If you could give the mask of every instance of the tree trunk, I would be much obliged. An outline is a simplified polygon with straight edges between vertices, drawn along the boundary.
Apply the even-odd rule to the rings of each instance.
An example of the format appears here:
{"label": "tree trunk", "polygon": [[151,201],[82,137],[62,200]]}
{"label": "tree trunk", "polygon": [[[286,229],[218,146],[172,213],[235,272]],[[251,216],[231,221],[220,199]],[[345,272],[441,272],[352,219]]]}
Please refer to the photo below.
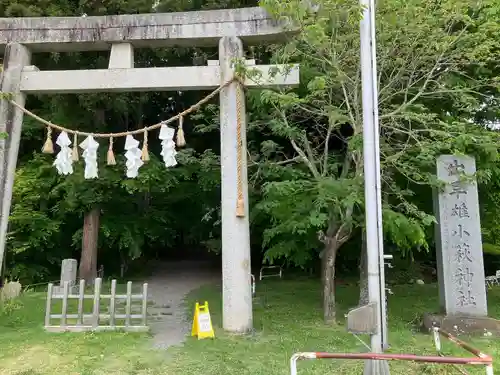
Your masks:
{"label": "tree trunk", "polygon": [[369,301],[368,290],[368,286],[367,253],[366,234],[363,229],[362,236],[362,245],[359,264],[359,272],[360,276],[359,283],[359,305],[366,305]]}
{"label": "tree trunk", "polygon": [[79,267],[79,278],[85,280],[87,284],[93,284],[95,279],[97,276],[97,259],[98,237],[100,225],[100,211],[99,207],[95,207],[85,214],[83,227],[82,246],[81,257]]}
{"label": "tree trunk", "polygon": [[323,253],[322,264],[323,302],[324,323],[336,323],[336,311],[335,288],[335,264],[337,252],[339,245],[335,238],[329,238]]}

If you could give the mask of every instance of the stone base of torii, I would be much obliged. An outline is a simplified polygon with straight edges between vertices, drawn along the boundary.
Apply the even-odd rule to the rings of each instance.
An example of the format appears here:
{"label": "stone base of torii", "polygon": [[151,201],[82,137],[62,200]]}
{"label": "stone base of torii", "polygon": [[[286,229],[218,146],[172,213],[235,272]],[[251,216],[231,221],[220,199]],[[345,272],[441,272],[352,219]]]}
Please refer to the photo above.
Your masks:
{"label": "stone base of torii", "polygon": [[[244,58],[243,42],[250,44],[281,41],[288,32],[260,8],[156,14],[81,17],[0,18],[0,51],[4,51],[4,66],[0,87],[2,93],[11,93],[11,99],[24,107],[27,94],[198,90],[214,89],[234,77],[234,60]],[[220,92],[222,248],[223,278],[223,329],[236,333],[245,333],[252,329],[252,302],[250,260],[250,238],[248,214],[246,123],[244,92],[239,82],[233,82]],[[0,270],[3,263],[14,179],[23,120],[23,112],[5,100],[0,100],[0,131],[8,132],[8,138],[0,141]],[[219,62],[210,61],[208,66],[155,68],[134,68],[134,49],[144,47],[193,46],[211,46],[219,44]],[[73,51],[104,50],[111,50],[108,69],[65,71],[41,71],[30,65],[32,53]],[[247,87],[270,87],[299,85],[298,66],[287,74],[272,75],[276,66],[254,65],[253,60],[246,63],[261,72],[261,81],[257,83],[250,80],[244,81]],[[237,215],[237,202],[242,204]]]}

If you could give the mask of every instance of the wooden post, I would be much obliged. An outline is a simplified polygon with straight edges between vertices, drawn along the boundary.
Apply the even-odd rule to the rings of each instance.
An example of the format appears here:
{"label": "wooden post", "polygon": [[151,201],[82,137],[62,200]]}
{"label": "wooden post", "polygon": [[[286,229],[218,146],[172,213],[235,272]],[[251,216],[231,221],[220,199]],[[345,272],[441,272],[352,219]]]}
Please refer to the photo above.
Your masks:
{"label": "wooden post", "polygon": [[109,325],[113,327],[114,325],[115,327],[115,313],[116,307],[115,303],[116,293],[116,286],[117,282],[114,278],[111,283],[111,291],[109,309]]}
{"label": "wooden post", "polygon": [[69,282],[64,280],[63,289],[62,307],[61,314],[60,325],[63,329],[64,328],[66,327],[67,317],[68,299],[69,291]]}
{"label": "wooden post", "polygon": [[131,314],[131,303],[132,287],[132,283],[130,280],[127,284],[126,301],[125,321],[125,325],[126,327],[130,326]]}
{"label": "wooden post", "polygon": [[88,284],[91,284],[96,279],[101,277],[97,275],[98,238],[100,217],[100,210],[98,206],[94,206],[91,210],[85,213],[84,217],[82,239],[82,248],[79,266],[79,279],[85,279]]}
{"label": "wooden post", "polygon": [[[5,139],[0,139],[0,273],[4,269],[3,264],[5,256],[6,241],[14,180],[23,120],[23,112],[14,106],[7,100],[0,98],[0,132],[6,132],[9,136]],[[5,49],[4,58],[3,72],[1,76],[0,91],[4,93],[12,93],[12,99],[22,106],[24,106],[26,97],[20,90],[21,75],[24,67],[30,64],[31,58],[31,52],[24,46],[18,43],[9,43]],[[4,275],[0,274],[0,280]]]}
{"label": "wooden post", "polygon": [[52,297],[53,291],[53,284],[51,283],[48,284],[47,295],[46,306],[45,323],[45,327],[46,327],[50,326],[51,318],[50,320],[51,312]]}
{"label": "wooden post", "polygon": [[148,293],[148,284],[146,283],[143,284],[142,301],[142,325],[145,326],[147,325],[147,313]]}
{"label": "wooden post", "polygon": [[100,303],[100,298],[102,279],[98,278],[95,279],[94,290],[94,296],[93,315],[92,324],[93,328],[97,328],[99,325]]}
{"label": "wooden post", "polygon": [[77,321],[76,325],[82,325],[83,323],[84,305],[85,285],[85,281],[86,280],[82,279],[80,280],[79,289],[78,306],[78,310],[77,315],[78,313]]}

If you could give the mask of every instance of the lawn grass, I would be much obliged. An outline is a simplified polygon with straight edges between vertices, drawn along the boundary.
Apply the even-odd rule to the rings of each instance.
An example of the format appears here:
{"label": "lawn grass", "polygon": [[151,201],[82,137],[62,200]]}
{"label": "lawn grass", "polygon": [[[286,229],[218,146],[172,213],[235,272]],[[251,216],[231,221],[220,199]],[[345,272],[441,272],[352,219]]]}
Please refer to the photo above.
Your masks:
{"label": "lawn grass", "polygon": [[[221,317],[220,287],[208,286],[194,292],[189,296],[187,305],[192,307],[194,302],[208,300],[216,332],[216,340],[202,340],[188,339],[184,346],[170,349],[166,352],[152,349],[148,334],[107,333],[49,334],[44,332],[43,325],[45,297],[44,293],[28,293],[13,304],[9,304],[0,316],[0,375],[54,375],[58,374],[79,375],[227,375],[289,375],[289,358],[296,351],[362,352],[368,351],[356,338],[345,332],[343,313],[357,303],[357,291],[355,287],[345,285],[337,287],[340,323],[337,327],[327,327],[321,322],[320,290],[318,282],[305,279],[292,280],[269,280],[257,284],[257,296],[254,306],[254,333],[243,338],[226,334],[220,329]],[[437,310],[437,288],[434,284],[392,287],[395,295],[389,300],[391,352],[422,354],[435,354],[431,336],[418,333],[415,325],[423,312]],[[341,374],[352,375],[361,373],[363,364],[357,361],[319,360],[299,363],[299,375]],[[457,371],[450,367],[391,362],[391,374],[453,374]],[[493,356],[500,352],[500,343],[494,338],[475,338],[468,341]],[[490,316],[500,316],[500,290],[489,291]],[[451,343],[443,342],[446,354],[467,355],[462,350],[454,348]],[[484,374],[484,370],[478,368],[470,373]]]}

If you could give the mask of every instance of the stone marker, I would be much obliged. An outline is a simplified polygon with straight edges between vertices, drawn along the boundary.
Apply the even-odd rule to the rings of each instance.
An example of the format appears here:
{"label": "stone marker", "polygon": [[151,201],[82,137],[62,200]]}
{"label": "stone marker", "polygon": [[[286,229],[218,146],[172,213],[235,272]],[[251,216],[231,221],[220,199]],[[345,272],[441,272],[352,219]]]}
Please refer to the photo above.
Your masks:
{"label": "stone marker", "polygon": [[64,259],[62,262],[61,268],[60,285],[53,288],[54,294],[62,294],[63,290],[64,282],[69,281],[70,293],[74,293],[76,282],[78,268],[78,264],[77,260],[73,259]]}
{"label": "stone marker", "polygon": [[60,285],[64,285],[65,280],[69,282],[70,286],[74,286],[76,282],[77,271],[78,269],[78,264],[77,260],[73,259],[64,259],[62,262],[61,270]]}
{"label": "stone marker", "polygon": [[477,317],[487,316],[487,307],[482,247],[477,184],[474,178],[468,181],[464,181],[464,176],[472,177],[476,171],[474,158],[465,156],[441,155],[437,161],[437,178],[446,183],[444,190],[438,192],[435,202],[436,216],[438,223],[436,227],[437,260],[440,300],[441,308],[446,315],[455,315]]}
{"label": "stone marker", "polygon": [[0,301],[7,301],[11,299],[16,298],[21,294],[22,289],[22,285],[17,281],[13,282],[7,282],[0,290]]}
{"label": "stone marker", "polygon": [[422,328],[429,333],[432,328],[437,326],[453,334],[472,334],[500,336],[500,321],[487,316],[487,305],[481,234],[477,183],[474,177],[476,170],[474,158],[467,156],[442,155],[437,160],[437,178],[445,183],[444,189],[434,194],[434,208],[437,221],[436,230],[436,248],[441,314],[425,313],[423,317]]}

